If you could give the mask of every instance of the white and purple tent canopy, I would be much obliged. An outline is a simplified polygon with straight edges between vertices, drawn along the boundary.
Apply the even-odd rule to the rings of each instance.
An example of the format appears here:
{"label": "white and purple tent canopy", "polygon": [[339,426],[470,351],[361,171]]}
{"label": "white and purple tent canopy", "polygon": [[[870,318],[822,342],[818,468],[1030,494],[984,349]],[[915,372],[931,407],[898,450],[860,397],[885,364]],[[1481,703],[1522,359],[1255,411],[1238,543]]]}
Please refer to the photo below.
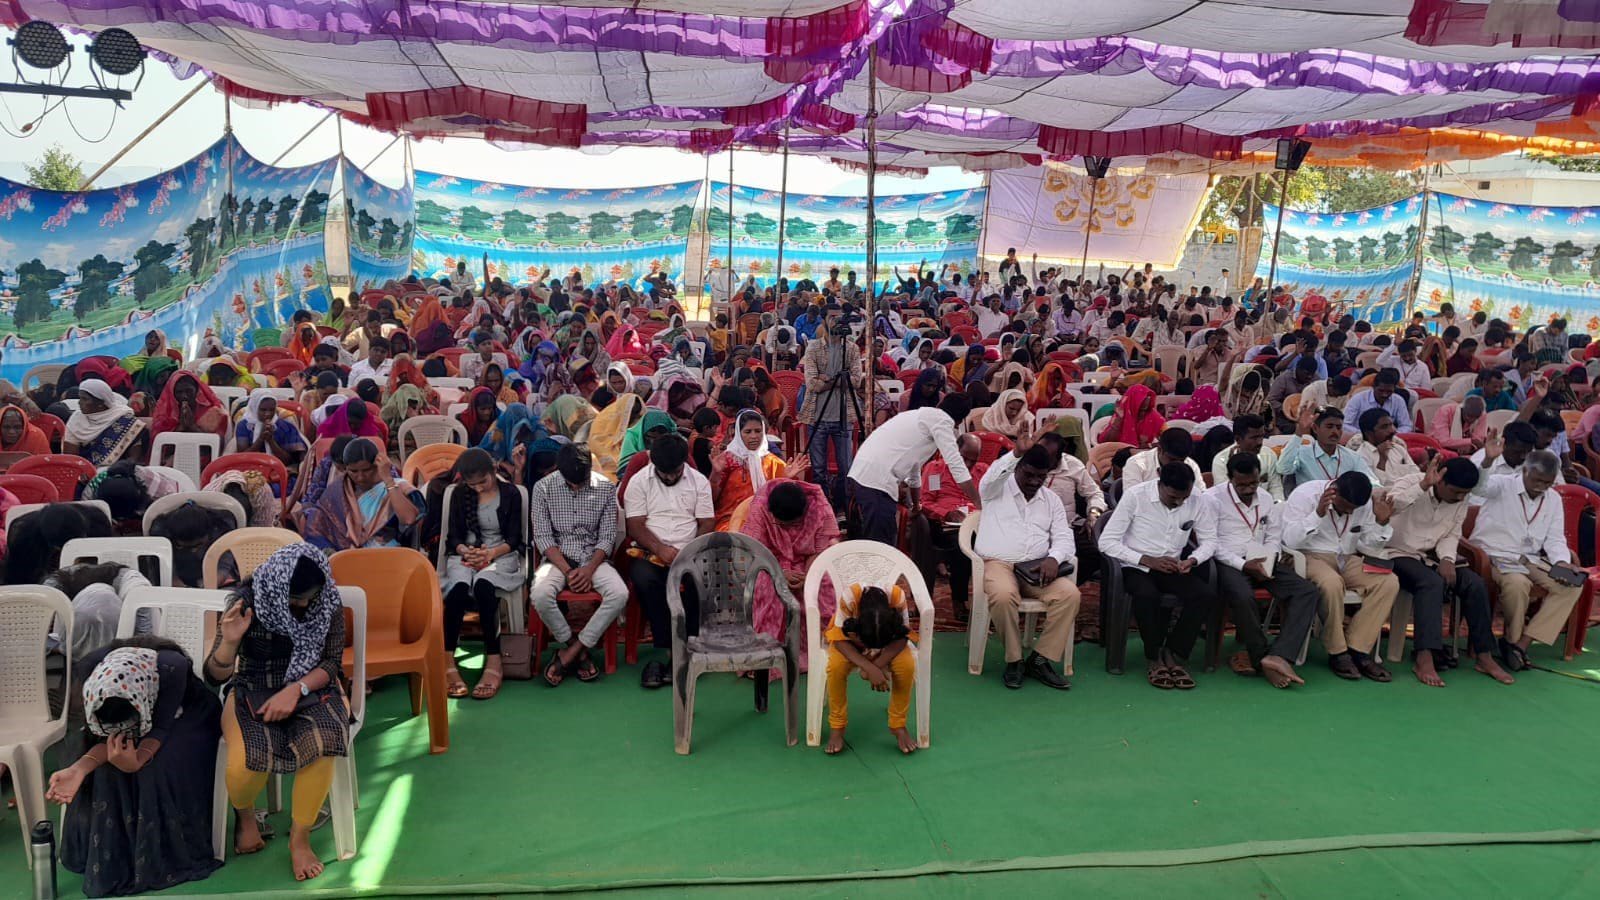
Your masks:
{"label": "white and purple tent canopy", "polygon": [[241,100],[309,100],[376,128],[422,136],[467,135],[504,143],[584,147],[646,145],[709,152],[736,145],[775,148],[787,127],[790,149],[855,162],[865,161],[869,46],[877,49],[879,163],[908,167],[953,164],[992,170],[1087,154],[1126,158],[1178,153],[1224,160],[1291,134],[1311,139],[1449,126],[1528,135],[1535,122],[1585,113],[1600,89],[1600,3],[1577,0],[1119,0],[595,0],[586,4],[417,0],[12,0],[0,8],[0,20],[40,19],[87,30],[121,26],[180,69],[201,68]]}

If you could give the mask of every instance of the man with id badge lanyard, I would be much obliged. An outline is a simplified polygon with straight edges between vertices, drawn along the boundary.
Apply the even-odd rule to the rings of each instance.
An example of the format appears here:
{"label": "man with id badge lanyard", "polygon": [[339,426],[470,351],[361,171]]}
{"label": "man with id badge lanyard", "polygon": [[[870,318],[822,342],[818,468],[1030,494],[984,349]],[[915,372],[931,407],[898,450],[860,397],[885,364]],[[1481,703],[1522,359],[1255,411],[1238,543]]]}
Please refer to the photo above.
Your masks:
{"label": "man with id badge lanyard", "polygon": [[[1375,560],[1392,534],[1388,523],[1394,508],[1385,497],[1374,494],[1371,480],[1364,472],[1348,471],[1331,480],[1315,480],[1299,484],[1286,503],[1283,514],[1283,547],[1305,554],[1307,578],[1317,585],[1321,594],[1324,625],[1321,636],[1328,653],[1330,670],[1343,679],[1358,680],[1363,676],[1379,682],[1389,682],[1393,676],[1371,656],[1398,592],[1398,583],[1388,560]],[[1345,590],[1357,592],[1362,604],[1347,627],[1344,620]]]}
{"label": "man with id badge lanyard", "polygon": [[1374,476],[1367,464],[1357,452],[1343,446],[1345,417],[1343,412],[1333,407],[1301,409],[1294,438],[1284,447],[1277,464],[1277,471],[1284,479],[1284,491],[1291,492],[1291,485],[1301,485],[1311,481],[1332,480],[1347,472],[1358,472],[1370,478]]}
{"label": "man with id badge lanyard", "polygon": [[[1261,674],[1276,689],[1304,683],[1292,664],[1311,630],[1321,596],[1317,585],[1297,574],[1281,560],[1281,504],[1260,488],[1262,469],[1259,456],[1242,451],[1227,458],[1226,479],[1205,492],[1202,527],[1214,528],[1219,594],[1228,605],[1238,639],[1247,647],[1242,659],[1236,659],[1232,667],[1240,674]],[[1277,638],[1269,645],[1255,597],[1256,588],[1265,588],[1284,609],[1283,625]]]}

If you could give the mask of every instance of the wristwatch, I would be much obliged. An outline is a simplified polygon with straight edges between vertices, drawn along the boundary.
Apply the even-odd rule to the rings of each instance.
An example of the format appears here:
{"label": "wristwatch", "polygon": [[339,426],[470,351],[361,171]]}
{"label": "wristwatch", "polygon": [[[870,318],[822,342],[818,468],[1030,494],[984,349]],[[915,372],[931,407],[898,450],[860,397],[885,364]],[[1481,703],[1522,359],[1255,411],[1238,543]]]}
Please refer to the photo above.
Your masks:
{"label": "wristwatch", "polygon": [[303,680],[298,680],[296,683],[299,687],[301,697],[309,696],[310,690]]}

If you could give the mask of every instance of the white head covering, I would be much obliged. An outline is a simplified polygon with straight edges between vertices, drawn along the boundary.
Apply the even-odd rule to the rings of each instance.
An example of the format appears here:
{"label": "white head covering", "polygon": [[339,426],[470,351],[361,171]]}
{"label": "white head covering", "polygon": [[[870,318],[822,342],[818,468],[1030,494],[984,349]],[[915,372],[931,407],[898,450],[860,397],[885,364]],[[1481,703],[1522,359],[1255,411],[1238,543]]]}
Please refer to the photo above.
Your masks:
{"label": "white head covering", "polygon": [[105,381],[98,379],[87,379],[78,384],[79,393],[93,398],[106,405],[106,409],[99,412],[91,413],[80,409],[72,414],[66,424],[65,438],[73,443],[81,445],[92,441],[129,410],[126,399],[115,393]]}
{"label": "white head covering", "polygon": [[[743,463],[748,472],[753,490],[759,490],[766,482],[763,466],[763,460],[769,453],[764,414],[754,409],[743,409],[735,416],[735,431],[728,443],[727,453]],[[758,446],[754,451],[747,447],[742,437],[742,423],[748,418],[753,418],[762,425],[762,433]]]}

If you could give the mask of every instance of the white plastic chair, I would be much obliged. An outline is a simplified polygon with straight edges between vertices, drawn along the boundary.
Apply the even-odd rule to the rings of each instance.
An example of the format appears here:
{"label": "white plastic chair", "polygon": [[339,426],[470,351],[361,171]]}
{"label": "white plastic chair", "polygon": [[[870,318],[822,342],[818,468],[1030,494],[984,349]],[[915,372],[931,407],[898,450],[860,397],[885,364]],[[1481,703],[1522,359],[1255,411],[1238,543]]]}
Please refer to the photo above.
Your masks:
{"label": "white plastic chair", "polygon": [[1412,412],[1415,430],[1419,432],[1426,433],[1438,409],[1450,402],[1442,398],[1421,398],[1416,402],[1416,407]]}
{"label": "white plastic chair", "polygon": [[278,401],[293,401],[295,397],[294,389],[287,387],[259,387],[248,391],[248,397],[262,396],[271,397]]}
{"label": "white plastic chair", "polygon": [[33,824],[47,818],[43,751],[63,738],[67,727],[67,702],[58,716],[51,717],[46,674],[46,647],[52,624],[60,635],[66,664],[63,697],[71,697],[72,639],[73,612],[68,598],[58,590],[38,585],[0,587],[0,762],[9,767],[13,781],[25,855],[31,870],[30,833]]}
{"label": "white plastic chair", "polygon": [[166,466],[149,466],[146,467],[174,480],[179,484],[181,491],[190,492],[198,491],[198,485],[190,478],[188,474],[174,467]]}
{"label": "white plastic chair", "polygon": [[405,419],[399,427],[396,438],[402,464],[411,451],[407,450],[407,438],[411,438],[416,450],[429,445],[449,443],[468,446],[468,433],[466,428],[455,416],[423,415]]}
{"label": "white plastic chair", "polygon": [[[526,633],[529,598],[528,591],[528,575],[531,571],[528,550],[532,543],[532,537],[530,532],[524,534],[524,549],[521,560],[523,576],[521,588],[513,591],[497,591],[500,597],[506,621],[506,627],[511,633]],[[451,504],[458,485],[451,485],[444,491],[441,516],[441,529],[447,529],[451,514]],[[446,541],[441,538],[434,563],[436,571],[443,573],[449,548]],[[529,528],[530,500],[527,489],[517,484],[517,490],[521,497],[523,513],[524,529]]]}
{"label": "white plastic chair", "polygon": [[1156,371],[1175,380],[1179,377],[1180,363],[1187,359],[1188,354],[1186,348],[1176,347],[1165,347],[1153,352]]}
{"label": "white plastic chair", "polygon": [[918,746],[924,748],[930,745],[931,674],[934,631],[934,607],[925,581],[913,562],[898,550],[875,541],[855,540],[836,544],[819,555],[808,570],[803,595],[808,655],[806,741],[809,746],[820,746],[822,715],[826,697],[827,646],[823,639],[818,596],[825,576],[832,584],[837,598],[856,584],[889,590],[902,579],[908,584],[918,612],[918,637],[916,643],[915,715]]}
{"label": "white plastic chair", "polygon": [[230,416],[246,403],[250,392],[247,388],[214,386],[211,389],[216,396],[225,403]]}
{"label": "white plastic chair", "polygon": [[905,389],[904,383],[897,379],[878,379],[876,383],[878,390],[885,394],[889,398],[897,403]]}
{"label": "white plastic chair", "polygon": [[164,496],[152,502],[145,512],[143,519],[143,533],[148,536],[155,521],[162,515],[187,503],[192,502],[199,506],[224,510],[234,516],[237,528],[244,528],[248,523],[247,513],[233,497],[219,491],[185,491]]}
{"label": "white plastic chair", "polygon": [[1113,378],[1113,373],[1108,371],[1092,371],[1084,374],[1084,381],[1089,384],[1098,387],[1105,387],[1110,384]]}
{"label": "white plastic chair", "polygon": [[139,572],[140,559],[155,558],[158,565],[158,586],[171,587],[173,577],[173,553],[170,540],[160,537],[120,537],[116,538],[81,538],[69,540],[61,551],[61,565],[65,566],[84,561],[117,563]]}
{"label": "white plastic chair", "polygon": [[1086,440],[1090,447],[1103,443],[1103,435],[1111,423],[1113,416],[1106,416],[1092,422],[1086,430]]}
{"label": "white plastic chair", "polygon": [[1503,432],[1506,426],[1517,418],[1518,410],[1495,410],[1486,413],[1486,428]]}
{"label": "white plastic chair", "polygon": [[475,386],[475,381],[469,378],[453,377],[442,377],[432,377],[427,379],[429,386],[436,388],[449,388],[464,391],[469,390]]}
{"label": "white plastic chair", "polygon": [[24,373],[20,385],[23,392],[30,392],[46,384],[55,385],[65,368],[66,364],[40,364],[30,368]]}
{"label": "white plastic chair", "polygon": [[464,402],[450,403],[446,409],[446,413],[447,417],[454,419],[468,408],[468,404]]}
{"label": "white plastic chair", "polygon": [[[62,505],[62,501],[55,504],[19,504],[11,508],[6,514],[6,528],[26,515],[52,505]],[[100,510],[106,517],[108,522],[112,521],[109,504],[104,501],[96,500],[69,501],[75,505],[88,506]]]}
{"label": "white plastic chair", "polygon": [[173,641],[189,656],[195,667],[196,674],[203,676],[204,661],[215,633],[215,619],[207,617],[222,613],[230,591],[153,586],[136,588],[131,591],[121,610],[116,634],[119,639],[134,636],[140,612],[150,610],[151,633]]}
{"label": "white plastic chair", "polygon": [[[982,675],[990,625],[990,612],[983,580],[984,559],[976,553],[974,544],[982,513],[974,510],[965,517],[958,533],[958,546],[971,563],[971,599],[969,604],[968,659],[968,674]],[[1018,608],[1023,617],[1021,632],[1025,654],[1032,649],[1038,627],[1046,610],[1043,601],[1021,597]],[[1072,676],[1075,635],[1075,619],[1068,632],[1065,651],[1061,659],[1064,675]]]}
{"label": "white plastic chair", "polygon": [[1042,408],[1035,413],[1035,422],[1037,423],[1053,417],[1057,419],[1074,418],[1080,421],[1085,439],[1085,450],[1093,446],[1093,442],[1089,439],[1089,435],[1091,422],[1089,413],[1081,408]]}
{"label": "white plastic chair", "polygon": [[158,465],[163,458],[163,451],[170,448],[173,453],[173,467],[189,476],[191,482],[198,485],[202,482],[202,473],[207,461],[203,461],[202,451],[209,449],[212,461],[219,457],[221,450],[221,440],[217,435],[173,432],[168,431],[156,436],[151,449],[151,462]]}

